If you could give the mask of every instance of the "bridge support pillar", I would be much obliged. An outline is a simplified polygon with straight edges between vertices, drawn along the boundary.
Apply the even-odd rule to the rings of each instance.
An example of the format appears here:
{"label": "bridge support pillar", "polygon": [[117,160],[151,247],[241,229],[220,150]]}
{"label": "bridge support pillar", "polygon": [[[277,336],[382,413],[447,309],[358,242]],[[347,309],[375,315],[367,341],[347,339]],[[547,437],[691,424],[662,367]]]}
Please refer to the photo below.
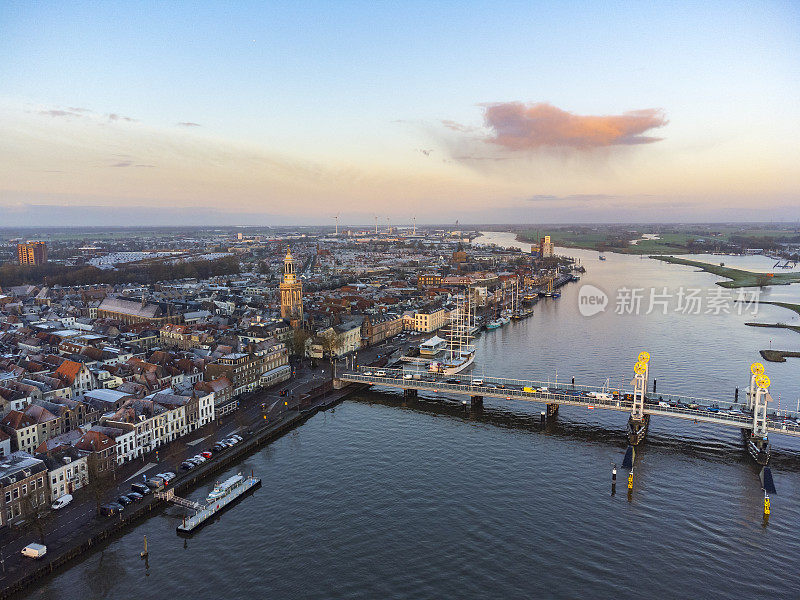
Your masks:
{"label": "bridge support pillar", "polygon": [[559,408],[559,404],[555,403],[550,403],[546,405],[546,416],[548,419],[556,417],[558,413]]}
{"label": "bridge support pillar", "polygon": [[470,404],[472,408],[482,408],[483,406],[483,396],[471,396],[470,399]]}
{"label": "bridge support pillar", "polygon": [[628,424],[628,436],[630,445],[635,446],[642,442],[645,438],[649,427],[650,414],[645,414],[639,419],[635,419],[632,415],[629,419]]}
{"label": "bridge support pillar", "polygon": [[647,383],[649,375],[649,364],[650,355],[646,352],[641,352],[634,367],[635,376],[631,383],[634,387],[631,415],[628,422],[628,435],[630,445],[635,446],[642,442],[645,438],[648,430],[649,425],[650,415],[644,413],[644,406],[645,406]]}
{"label": "bridge support pillar", "polygon": [[405,398],[416,398],[418,395],[418,390],[414,389],[404,389],[403,394]]}

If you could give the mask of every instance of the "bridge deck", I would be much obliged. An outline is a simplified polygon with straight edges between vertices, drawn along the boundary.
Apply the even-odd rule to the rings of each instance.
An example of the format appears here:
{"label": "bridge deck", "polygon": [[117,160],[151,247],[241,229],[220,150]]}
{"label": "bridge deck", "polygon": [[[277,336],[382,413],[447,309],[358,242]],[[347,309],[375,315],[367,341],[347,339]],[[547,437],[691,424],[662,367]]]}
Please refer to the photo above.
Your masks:
{"label": "bridge deck", "polygon": [[[338,377],[343,381],[438,393],[442,392],[540,403],[579,406],[589,408],[613,410],[630,413],[632,408],[632,390],[607,388],[546,382],[489,377],[482,377],[483,385],[474,385],[470,375],[445,376],[393,368],[371,369],[362,367],[358,370],[345,372]],[[753,416],[743,411],[743,404],[727,401],[703,399],[665,393],[648,394],[644,409],[645,414],[678,418],[739,428],[752,428]],[[800,425],[796,420],[800,415],[793,411],[781,411],[781,416],[771,414],[767,424],[768,432],[800,437]],[[593,397],[590,393],[599,393],[607,396]],[[659,402],[674,403],[670,406],[661,406]],[[376,372],[386,373],[379,377]],[[697,408],[688,408],[696,403]]]}

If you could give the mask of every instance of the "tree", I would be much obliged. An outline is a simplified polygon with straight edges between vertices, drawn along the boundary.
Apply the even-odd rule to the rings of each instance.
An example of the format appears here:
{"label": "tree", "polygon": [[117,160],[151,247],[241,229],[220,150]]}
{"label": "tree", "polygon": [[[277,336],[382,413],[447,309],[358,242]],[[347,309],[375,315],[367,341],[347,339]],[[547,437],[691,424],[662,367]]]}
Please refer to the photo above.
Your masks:
{"label": "tree", "polygon": [[301,328],[294,329],[294,331],[289,341],[289,349],[292,354],[298,356],[302,356],[305,354],[306,344],[310,336],[309,332]]}
{"label": "tree", "polygon": [[323,349],[323,354],[327,353],[329,356],[330,362],[333,363],[335,356],[341,348],[342,344],[341,338],[337,335],[333,329],[329,329],[318,337]]}
{"label": "tree", "polygon": [[[28,530],[36,531],[39,536],[40,543],[45,544],[45,532],[53,517],[52,511],[48,505],[46,492],[34,491],[22,498],[21,505],[21,510],[24,521],[24,527]],[[37,494],[41,494],[37,500]]]}
{"label": "tree", "polygon": [[110,468],[104,468],[103,462],[97,452],[91,452],[87,458],[87,470],[88,480],[86,487],[94,499],[96,503],[97,512],[100,513],[100,508],[108,492],[113,486],[113,478]]}

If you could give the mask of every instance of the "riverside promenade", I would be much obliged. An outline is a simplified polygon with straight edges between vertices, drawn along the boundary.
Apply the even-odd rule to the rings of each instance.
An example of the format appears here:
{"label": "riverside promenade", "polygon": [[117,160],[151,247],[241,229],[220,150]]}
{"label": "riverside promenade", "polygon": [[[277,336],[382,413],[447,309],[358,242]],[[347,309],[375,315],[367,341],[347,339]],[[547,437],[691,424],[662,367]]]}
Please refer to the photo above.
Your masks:
{"label": "riverside promenade", "polygon": [[[88,523],[63,535],[49,534],[46,540],[48,551],[43,559],[35,560],[22,557],[16,549],[16,554],[3,557],[0,578],[0,600],[23,597],[24,590],[39,580],[51,575],[129,531],[133,526],[167,507],[168,503],[148,494],[143,501],[129,505],[118,517],[95,517]],[[329,380],[299,395],[295,406],[290,406],[276,415],[260,414],[245,433],[243,442],[214,455],[213,459],[188,472],[179,471],[171,486],[177,492],[187,490],[210,478],[305,422],[318,412],[334,406],[339,403],[348,395],[366,386],[354,385],[334,391]],[[29,536],[15,544],[21,547],[33,540]],[[4,555],[9,552],[7,544],[3,549]],[[125,482],[126,486],[134,480],[130,479]],[[191,454],[197,450],[191,447]]]}

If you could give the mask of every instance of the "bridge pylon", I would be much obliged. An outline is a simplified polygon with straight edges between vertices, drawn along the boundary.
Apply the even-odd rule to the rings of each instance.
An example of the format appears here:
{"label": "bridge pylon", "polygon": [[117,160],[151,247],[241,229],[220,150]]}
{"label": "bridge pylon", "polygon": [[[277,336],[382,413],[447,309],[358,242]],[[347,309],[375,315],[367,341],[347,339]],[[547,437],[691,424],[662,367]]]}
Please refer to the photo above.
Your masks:
{"label": "bridge pylon", "polygon": [[635,376],[631,383],[634,387],[633,402],[632,404],[631,415],[628,422],[628,429],[629,443],[634,446],[642,442],[646,436],[649,425],[650,415],[644,414],[645,395],[647,389],[649,373],[649,364],[650,356],[648,352],[642,351],[638,356],[637,362],[634,367]]}
{"label": "bridge pylon", "polygon": [[769,442],[767,432],[767,404],[773,400],[768,390],[771,382],[768,376],[764,374],[764,366],[760,363],[756,362],[751,365],[751,384],[748,390],[748,406],[753,413],[752,429],[743,429],[742,431],[747,451],[752,458],[760,465],[768,465],[770,454]]}

